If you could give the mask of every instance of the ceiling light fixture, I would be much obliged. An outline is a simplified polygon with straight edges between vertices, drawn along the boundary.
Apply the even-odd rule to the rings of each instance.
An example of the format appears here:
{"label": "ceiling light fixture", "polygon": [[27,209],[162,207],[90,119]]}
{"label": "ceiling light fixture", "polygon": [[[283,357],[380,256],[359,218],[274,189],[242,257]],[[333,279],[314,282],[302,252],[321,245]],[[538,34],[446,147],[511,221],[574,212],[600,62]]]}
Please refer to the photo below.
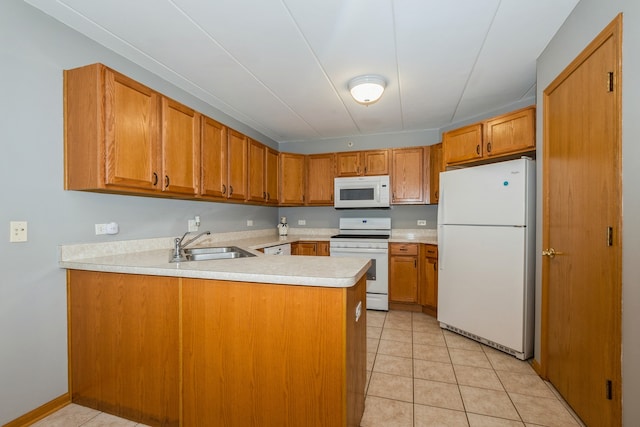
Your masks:
{"label": "ceiling light fixture", "polygon": [[349,82],[348,87],[353,98],[359,103],[366,105],[374,103],[381,97],[386,86],[386,82],[381,76],[373,75],[362,75],[364,76],[355,77]]}

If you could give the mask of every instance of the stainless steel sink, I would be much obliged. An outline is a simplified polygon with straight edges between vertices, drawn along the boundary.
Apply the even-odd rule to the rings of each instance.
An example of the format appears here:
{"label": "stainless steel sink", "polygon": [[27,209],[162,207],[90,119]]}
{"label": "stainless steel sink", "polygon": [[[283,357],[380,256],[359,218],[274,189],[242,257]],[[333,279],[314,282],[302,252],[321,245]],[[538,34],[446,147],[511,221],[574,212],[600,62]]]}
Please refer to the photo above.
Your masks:
{"label": "stainless steel sink", "polygon": [[228,259],[250,257],[254,257],[255,255],[238,247],[232,246],[226,246],[222,247],[210,247],[192,248],[184,249],[184,254],[188,261],[214,260],[219,259]]}

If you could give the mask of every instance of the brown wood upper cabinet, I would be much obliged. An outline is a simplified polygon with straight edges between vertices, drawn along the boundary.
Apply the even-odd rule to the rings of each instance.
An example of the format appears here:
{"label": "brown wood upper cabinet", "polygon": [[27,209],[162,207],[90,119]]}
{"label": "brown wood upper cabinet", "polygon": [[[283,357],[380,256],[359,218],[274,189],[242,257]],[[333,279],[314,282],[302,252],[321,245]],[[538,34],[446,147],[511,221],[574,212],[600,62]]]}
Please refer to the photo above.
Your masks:
{"label": "brown wood upper cabinet", "polygon": [[439,175],[442,170],[443,172],[442,149],[442,143],[440,143],[425,147],[427,157],[426,164],[428,165],[427,196],[427,204],[439,204]]}
{"label": "brown wood upper cabinet", "polygon": [[199,128],[200,114],[101,64],[94,64],[64,71],[65,167],[65,188],[71,190],[88,190],[121,193],[140,193],[150,195],[194,195],[198,192],[200,135]]}
{"label": "brown wood upper cabinet", "polygon": [[304,205],[305,201],[305,156],[300,154],[286,153],[280,153],[279,182],[279,200],[281,205],[292,206],[297,206]]}
{"label": "brown wood upper cabinet", "polygon": [[425,147],[413,147],[411,148],[392,149],[392,173],[391,178],[392,204],[418,204],[425,203]]}
{"label": "brown wood upper cabinet", "polygon": [[384,149],[382,150],[373,150],[349,152],[342,152],[336,153],[336,176],[339,177],[377,175],[389,175],[389,150]]}
{"label": "brown wood upper cabinet", "polygon": [[202,122],[202,144],[201,148],[202,156],[201,160],[202,168],[202,186],[201,195],[205,198],[228,199],[245,201],[247,192],[247,174],[248,142],[246,136],[205,116]]}
{"label": "brown wood upper cabinet", "polygon": [[278,166],[278,155],[276,151],[257,141],[249,138],[248,159],[248,196],[246,200],[268,204],[277,204],[278,200],[278,188],[277,184],[278,176],[277,170]]}
{"label": "brown wood upper cabinet", "polygon": [[504,156],[508,156],[535,151],[535,106],[530,106],[522,109],[474,124],[443,133],[443,146],[444,166],[456,165],[484,161]]}
{"label": "brown wood upper cabinet", "polygon": [[334,201],[334,191],[335,161],[336,155],[334,153],[316,154],[306,156],[306,205],[323,205],[332,206]]}

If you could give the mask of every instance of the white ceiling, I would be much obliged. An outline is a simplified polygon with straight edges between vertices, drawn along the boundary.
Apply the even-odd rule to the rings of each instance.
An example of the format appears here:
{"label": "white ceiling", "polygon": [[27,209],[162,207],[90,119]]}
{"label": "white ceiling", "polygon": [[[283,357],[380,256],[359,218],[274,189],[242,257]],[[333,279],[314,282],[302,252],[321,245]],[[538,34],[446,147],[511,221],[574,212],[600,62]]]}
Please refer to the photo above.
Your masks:
{"label": "white ceiling", "polygon": [[[535,96],[536,59],[579,0],[100,0],[24,0],[48,14],[198,97],[202,100],[278,142],[315,140],[327,138],[440,128]],[[369,106],[358,104],[350,97],[347,87],[349,79],[363,74],[379,74],[387,80],[387,88],[380,101]]]}

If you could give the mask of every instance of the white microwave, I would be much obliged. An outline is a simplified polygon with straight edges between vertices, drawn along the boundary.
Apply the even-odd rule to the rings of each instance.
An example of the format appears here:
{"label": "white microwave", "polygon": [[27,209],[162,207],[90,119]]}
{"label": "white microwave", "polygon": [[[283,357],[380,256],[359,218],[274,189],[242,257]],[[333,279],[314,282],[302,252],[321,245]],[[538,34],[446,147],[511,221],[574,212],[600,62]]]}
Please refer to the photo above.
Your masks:
{"label": "white microwave", "polygon": [[334,179],[334,208],[388,208],[390,205],[390,183],[388,174],[381,176],[349,177]]}

